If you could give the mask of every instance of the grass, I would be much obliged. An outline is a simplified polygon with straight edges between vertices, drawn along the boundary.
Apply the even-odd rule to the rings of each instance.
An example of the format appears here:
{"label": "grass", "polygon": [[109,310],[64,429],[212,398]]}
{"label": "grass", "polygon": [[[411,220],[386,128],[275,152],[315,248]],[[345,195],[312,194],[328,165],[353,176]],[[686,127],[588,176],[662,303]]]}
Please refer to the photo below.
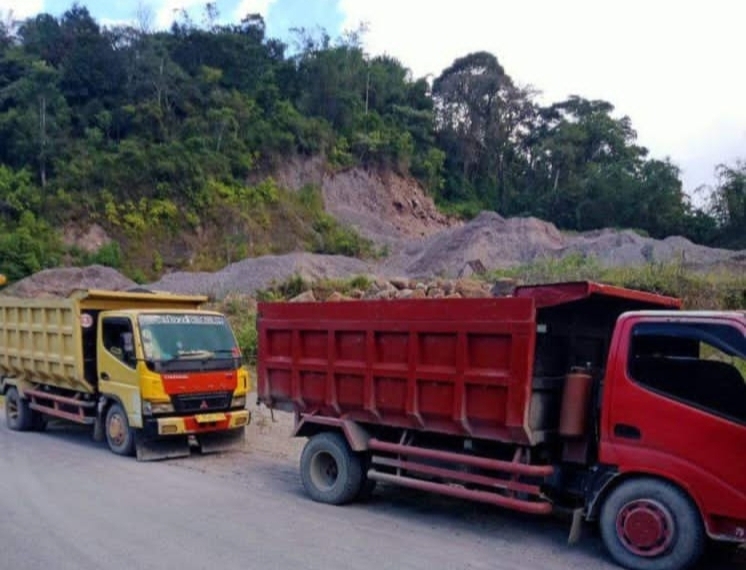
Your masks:
{"label": "grass", "polygon": [[746,275],[723,271],[706,273],[691,271],[682,262],[662,263],[652,263],[641,266],[629,267],[603,267],[597,259],[576,255],[571,255],[561,259],[548,259],[513,268],[490,271],[484,279],[492,280],[503,278],[510,278],[521,284],[532,284],[568,281],[589,280],[681,298],[685,308],[719,310],[746,309]]}

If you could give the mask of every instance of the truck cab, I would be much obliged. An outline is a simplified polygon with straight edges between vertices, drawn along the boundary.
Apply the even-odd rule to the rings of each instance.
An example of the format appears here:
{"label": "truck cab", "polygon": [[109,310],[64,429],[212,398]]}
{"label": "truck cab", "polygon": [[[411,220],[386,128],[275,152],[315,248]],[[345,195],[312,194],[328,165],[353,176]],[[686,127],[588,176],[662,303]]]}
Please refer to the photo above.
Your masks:
{"label": "truck cab", "polygon": [[[217,312],[153,309],[130,309],[115,311],[102,311],[97,317],[96,344],[88,347],[88,359],[95,363],[95,370],[87,369],[92,381],[96,382],[101,395],[120,403],[126,417],[108,413],[105,419],[105,435],[110,444],[127,451],[130,444],[149,449],[154,447],[161,436],[195,436],[204,446],[204,440],[215,439],[215,434],[235,431],[238,437],[247,421],[246,396],[249,386],[248,372],[242,365],[241,353],[225,317]],[[135,438],[130,438],[124,426],[137,431]]]}
{"label": "truck cab", "polygon": [[[614,466],[616,475],[613,486],[642,477],[666,481],[682,491],[697,508],[707,534],[714,539],[742,542],[746,536],[746,463],[743,457],[746,446],[746,317],[740,312],[641,311],[623,314],[619,319],[610,354],[604,385],[600,426],[599,461],[601,465]],[[627,522],[618,514],[619,540],[630,551],[644,554],[666,549],[673,538],[667,520],[675,515],[662,503],[639,498],[628,502]],[[639,530],[626,532],[633,524],[647,528],[644,537]]]}

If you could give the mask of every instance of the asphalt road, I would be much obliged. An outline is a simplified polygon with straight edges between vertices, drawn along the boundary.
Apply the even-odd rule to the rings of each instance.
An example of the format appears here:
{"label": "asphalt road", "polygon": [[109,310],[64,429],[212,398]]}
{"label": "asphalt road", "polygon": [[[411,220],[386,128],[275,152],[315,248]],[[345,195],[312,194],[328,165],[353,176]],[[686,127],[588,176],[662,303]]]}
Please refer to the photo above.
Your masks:
{"label": "asphalt road", "polygon": [[[244,451],[153,463],[138,463],[133,459],[116,457],[77,428],[56,429],[44,434],[9,432],[0,412],[0,568],[24,570],[269,569],[371,570],[380,568],[437,570],[475,569],[504,570],[583,569],[606,570],[613,568],[595,534],[587,531],[579,546],[565,546],[567,527],[562,521],[532,518],[487,507],[391,488],[380,489],[369,503],[339,507],[315,504],[303,495],[294,458],[278,458],[265,451]],[[746,568],[746,557],[718,552],[703,567],[720,570]]]}

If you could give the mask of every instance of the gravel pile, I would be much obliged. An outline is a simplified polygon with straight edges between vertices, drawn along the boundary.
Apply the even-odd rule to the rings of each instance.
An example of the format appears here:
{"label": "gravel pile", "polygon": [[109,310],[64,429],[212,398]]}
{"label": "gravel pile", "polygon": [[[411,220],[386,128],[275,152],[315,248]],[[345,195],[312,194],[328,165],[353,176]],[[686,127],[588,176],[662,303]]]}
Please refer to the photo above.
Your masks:
{"label": "gravel pile", "polygon": [[77,289],[95,289],[126,290],[137,287],[136,283],[112,268],[98,265],[93,265],[83,268],[59,268],[43,270],[12,285],[3,290],[3,294],[25,297],[57,296],[66,297],[73,291]]}
{"label": "gravel pile", "polygon": [[405,241],[385,260],[368,263],[352,258],[304,253],[269,256],[243,260],[215,273],[171,273],[150,287],[157,289],[183,293],[202,293],[220,297],[232,292],[251,293],[298,274],[310,281],[322,278],[348,278],[356,275],[367,274],[388,278],[430,279],[439,277],[452,278],[463,276],[471,261],[479,260],[486,269],[511,267],[547,258],[559,258],[573,253],[596,258],[604,266],[630,266],[653,262],[683,261],[686,265],[698,269],[719,266],[746,268],[745,253],[699,246],[681,237],[670,237],[664,240],[647,238],[630,231],[604,230],[575,235],[564,235],[552,224],[533,218],[504,218],[493,212],[485,212],[464,226],[445,229],[427,238]]}
{"label": "gravel pile", "polygon": [[245,293],[252,294],[259,290],[268,288],[275,282],[282,282],[296,274],[311,282],[321,279],[338,279],[358,275],[371,273],[371,265],[358,259],[342,256],[322,255],[306,253],[293,253],[284,255],[275,255],[250,258],[234,263],[215,273],[206,273],[174,272],[166,275],[160,280],[149,285],[149,288],[187,294],[199,293],[221,298],[231,293]]}
{"label": "gravel pile", "polygon": [[412,241],[381,264],[379,273],[386,276],[395,275],[424,278],[435,276],[454,277],[462,271],[469,261],[478,260],[487,268],[505,268],[527,263],[541,257],[558,253],[565,245],[565,239],[555,226],[534,218],[514,218],[506,219],[494,212],[484,212],[463,226],[444,230],[424,240]]}
{"label": "gravel pile", "polygon": [[[631,231],[602,230],[573,235],[563,234],[552,224],[533,218],[504,218],[493,212],[484,212],[467,224],[443,229],[428,237],[406,239],[399,233],[400,245],[391,248],[391,256],[375,263],[342,256],[296,253],[249,258],[232,264],[217,272],[173,272],[146,286],[151,289],[189,294],[198,293],[220,298],[232,293],[252,294],[296,275],[313,282],[322,279],[341,279],[359,275],[368,275],[388,279],[400,278],[411,279],[455,278],[469,275],[468,271],[478,260],[487,269],[511,267],[547,258],[558,258],[571,254],[579,254],[595,258],[605,266],[631,266],[654,262],[682,261],[686,266],[696,270],[714,270],[723,268],[733,271],[744,271],[746,267],[746,251],[737,252],[699,246],[680,236],[657,240],[641,236]],[[92,266],[84,269],[68,268],[43,271],[6,289],[6,293],[25,296],[64,295],[77,288],[104,288],[125,291],[136,284],[112,269],[100,266]]]}

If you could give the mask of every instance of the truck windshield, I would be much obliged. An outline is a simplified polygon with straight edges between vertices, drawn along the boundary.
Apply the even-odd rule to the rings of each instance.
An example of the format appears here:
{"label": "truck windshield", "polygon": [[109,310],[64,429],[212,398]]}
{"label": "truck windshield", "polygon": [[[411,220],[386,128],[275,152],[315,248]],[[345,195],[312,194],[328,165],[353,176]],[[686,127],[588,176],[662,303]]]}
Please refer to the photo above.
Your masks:
{"label": "truck windshield", "polygon": [[144,356],[146,360],[163,362],[181,360],[231,359],[241,357],[232,332],[225,318],[219,315],[179,314],[168,313],[140,315],[138,319]]}

